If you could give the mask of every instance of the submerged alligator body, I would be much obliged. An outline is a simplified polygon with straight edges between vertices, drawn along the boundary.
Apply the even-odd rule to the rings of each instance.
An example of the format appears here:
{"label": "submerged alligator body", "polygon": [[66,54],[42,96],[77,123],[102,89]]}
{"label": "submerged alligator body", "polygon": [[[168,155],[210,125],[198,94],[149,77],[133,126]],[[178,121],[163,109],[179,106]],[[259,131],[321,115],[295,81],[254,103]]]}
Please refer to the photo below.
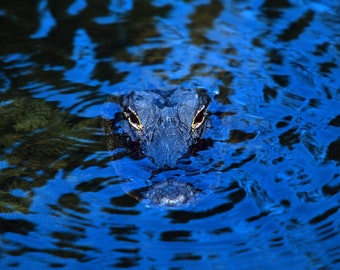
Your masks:
{"label": "submerged alligator body", "polygon": [[[153,90],[133,92],[125,96],[114,97],[114,104],[119,103],[120,107],[119,113],[117,106],[107,105],[105,115],[108,121],[106,126],[111,135],[111,144],[109,138],[109,148],[114,153],[112,157],[114,169],[124,191],[131,196],[149,206],[165,208],[181,208],[192,205],[209,194],[220,185],[220,179],[221,173],[253,160],[262,144],[260,139],[255,140],[259,134],[256,130],[259,122],[248,119],[243,127],[244,121],[239,121],[233,116],[234,124],[229,122],[219,125],[219,119],[214,117],[220,113],[210,114],[214,116],[210,119],[214,124],[214,128],[219,127],[220,130],[211,130],[208,140],[203,138],[206,131],[210,125],[207,112],[210,101],[209,95],[203,90],[178,88],[169,91]],[[270,198],[258,182],[246,174],[238,180],[239,186],[243,189],[242,193],[256,199],[257,204],[261,207],[272,204],[274,200]],[[240,144],[230,156],[238,160],[238,155],[248,149],[250,150],[236,162],[224,164],[228,144]],[[248,147],[239,143],[254,140]],[[227,130],[229,137],[226,141],[224,135]],[[113,120],[112,111],[117,111]],[[246,133],[242,128],[252,131]]]}
{"label": "submerged alligator body", "polygon": [[[120,124],[125,135],[129,137],[131,141],[136,142],[144,156],[148,157],[155,166],[157,173],[167,172],[175,170],[179,160],[183,157],[187,155],[191,147],[197,143],[202,137],[207,127],[207,109],[210,99],[204,90],[188,89],[179,88],[166,91],[159,90],[137,91],[123,97],[122,104],[123,113],[124,117]],[[190,183],[180,180],[175,176],[171,176],[155,181],[148,179],[148,184],[142,188],[132,188],[125,189],[128,194],[141,201],[145,202],[149,205],[153,205],[169,207],[179,207],[192,204],[203,191]],[[128,166],[124,170],[129,170]],[[133,183],[129,184],[134,187]]]}

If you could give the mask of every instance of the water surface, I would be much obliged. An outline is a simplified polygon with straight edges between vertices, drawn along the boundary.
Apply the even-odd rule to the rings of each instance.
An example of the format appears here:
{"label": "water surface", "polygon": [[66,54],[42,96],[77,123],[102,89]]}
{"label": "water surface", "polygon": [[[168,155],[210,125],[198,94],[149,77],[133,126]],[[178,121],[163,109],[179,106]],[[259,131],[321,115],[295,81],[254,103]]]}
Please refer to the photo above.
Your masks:
{"label": "water surface", "polygon": [[[340,7],[338,1],[175,1],[77,1],[43,0],[23,6],[16,1],[6,1],[0,8],[1,31],[0,62],[1,157],[0,164],[0,269],[118,269],[336,269],[340,267],[339,207],[340,199],[340,108],[340,67]],[[209,106],[211,126],[204,137],[211,143],[194,155],[179,162],[177,176],[184,181],[191,178],[207,193],[198,201],[188,206],[174,209],[151,207],[128,196],[122,182],[133,179],[150,179],[149,160],[133,157],[118,127],[116,133],[115,159],[107,148],[107,137],[103,131],[103,118],[120,114],[119,97],[131,92],[157,88],[166,90],[177,87],[206,89],[212,100]],[[155,177],[166,178],[168,172],[161,171]]]}

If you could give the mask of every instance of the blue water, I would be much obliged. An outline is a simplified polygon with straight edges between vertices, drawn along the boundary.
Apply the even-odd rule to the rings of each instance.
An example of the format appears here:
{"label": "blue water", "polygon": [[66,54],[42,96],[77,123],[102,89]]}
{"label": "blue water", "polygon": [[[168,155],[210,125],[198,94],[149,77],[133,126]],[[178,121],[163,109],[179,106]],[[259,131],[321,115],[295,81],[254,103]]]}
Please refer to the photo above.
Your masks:
{"label": "blue water", "polygon": [[[0,269],[279,269],[340,269],[340,263],[340,135],[340,76],[340,6],[338,1],[175,1],[52,1],[43,0],[22,6],[18,1],[7,1],[1,5],[0,88],[1,133],[0,176]],[[119,98],[131,92],[152,89],[171,89],[176,87],[205,88],[212,100],[208,108],[210,126],[204,138],[211,143],[206,148],[179,162],[177,170],[154,173],[152,162],[147,157],[134,159],[117,123],[113,152],[107,149],[107,136],[103,130],[103,118],[114,118],[120,113]],[[192,183],[204,190],[204,194],[193,203],[172,209],[137,200],[126,193],[145,184],[152,176],[156,180],[176,175],[180,181]]]}

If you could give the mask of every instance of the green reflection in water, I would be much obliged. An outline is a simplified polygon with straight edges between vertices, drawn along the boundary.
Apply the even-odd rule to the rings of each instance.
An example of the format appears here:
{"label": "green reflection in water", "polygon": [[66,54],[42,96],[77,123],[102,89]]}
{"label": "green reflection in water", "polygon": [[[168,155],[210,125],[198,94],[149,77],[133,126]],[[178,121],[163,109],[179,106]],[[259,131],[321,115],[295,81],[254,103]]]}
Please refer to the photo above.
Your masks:
{"label": "green reflection in water", "polygon": [[83,118],[63,112],[53,103],[49,103],[42,100],[25,97],[8,99],[7,105],[0,107],[0,113],[2,117],[0,124],[1,142],[0,140],[2,165],[0,183],[0,212],[8,212],[18,211],[26,214],[33,198],[33,188],[42,186],[60,170],[68,172],[79,166],[88,167],[93,165],[100,166],[105,166],[105,160],[98,161],[92,159],[85,161],[93,152],[105,149],[100,131],[100,120],[96,118]]}

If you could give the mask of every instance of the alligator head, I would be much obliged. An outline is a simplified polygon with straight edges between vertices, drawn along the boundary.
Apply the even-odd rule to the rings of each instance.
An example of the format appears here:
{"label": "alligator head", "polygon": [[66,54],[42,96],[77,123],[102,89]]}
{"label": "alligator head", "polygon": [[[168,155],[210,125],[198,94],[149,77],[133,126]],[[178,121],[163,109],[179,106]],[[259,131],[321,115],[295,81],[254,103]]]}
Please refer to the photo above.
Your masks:
{"label": "alligator head", "polygon": [[200,90],[184,89],[179,88],[168,91],[154,90],[147,91],[133,92],[123,99],[124,114],[126,118],[122,125],[124,132],[134,141],[138,141],[144,154],[152,160],[157,167],[175,167],[179,158],[188,152],[190,146],[194,144],[203,134],[207,126],[207,109],[210,99],[204,91]]}

